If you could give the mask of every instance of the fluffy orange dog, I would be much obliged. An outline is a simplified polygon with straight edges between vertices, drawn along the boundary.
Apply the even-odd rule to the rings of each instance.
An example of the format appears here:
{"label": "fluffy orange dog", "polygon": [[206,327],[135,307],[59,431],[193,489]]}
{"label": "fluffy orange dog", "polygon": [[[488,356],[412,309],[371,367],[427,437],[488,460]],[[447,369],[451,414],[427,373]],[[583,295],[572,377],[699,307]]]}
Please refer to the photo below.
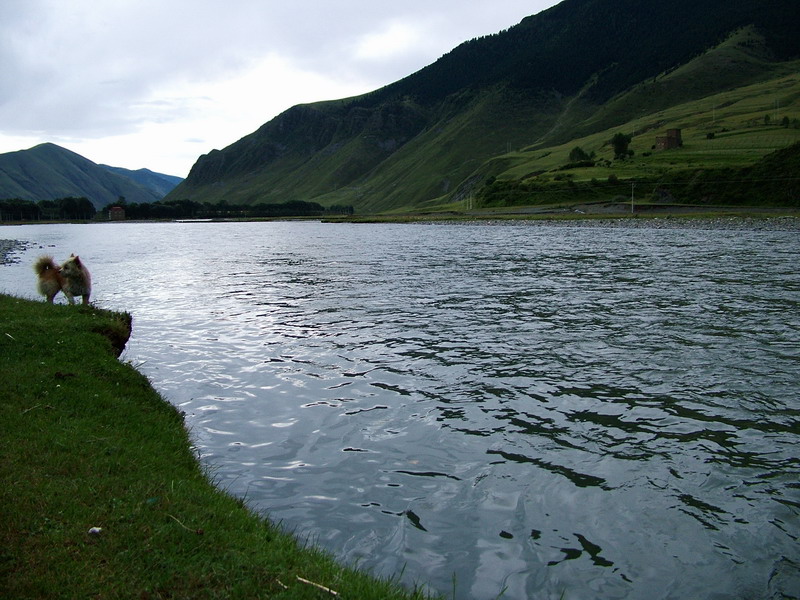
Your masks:
{"label": "fluffy orange dog", "polygon": [[63,292],[70,304],[74,304],[74,296],[82,296],[83,304],[88,304],[91,291],[91,280],[90,273],[78,256],[72,254],[60,267],[56,264],[51,256],[42,256],[35,262],[34,269],[38,277],[38,291],[47,298],[47,302],[52,303],[59,290]]}

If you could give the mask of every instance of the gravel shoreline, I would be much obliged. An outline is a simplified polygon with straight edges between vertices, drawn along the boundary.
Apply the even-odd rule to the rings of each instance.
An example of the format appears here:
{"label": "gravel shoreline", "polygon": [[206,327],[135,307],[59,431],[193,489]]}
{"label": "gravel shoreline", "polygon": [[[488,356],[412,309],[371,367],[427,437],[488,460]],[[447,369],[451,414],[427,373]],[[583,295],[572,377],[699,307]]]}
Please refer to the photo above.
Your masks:
{"label": "gravel shoreline", "polygon": [[548,227],[574,227],[660,229],[730,230],[747,231],[800,231],[800,217],[789,216],[763,218],[741,217],[699,218],[673,217],[624,218],[524,219],[518,218],[434,219],[411,222],[418,224],[446,224],[472,226],[491,225]]}
{"label": "gravel shoreline", "polygon": [[29,245],[29,243],[24,241],[14,240],[0,239],[0,264],[11,264],[19,262],[19,258],[15,256],[16,253],[26,249]]}
{"label": "gravel shoreline", "polygon": [[800,218],[794,217],[781,217],[759,218],[744,217],[692,218],[649,217],[648,218],[594,219],[583,219],[564,221],[551,221],[549,225],[559,225],[632,228],[673,229],[724,230],[763,231],[800,231]]}

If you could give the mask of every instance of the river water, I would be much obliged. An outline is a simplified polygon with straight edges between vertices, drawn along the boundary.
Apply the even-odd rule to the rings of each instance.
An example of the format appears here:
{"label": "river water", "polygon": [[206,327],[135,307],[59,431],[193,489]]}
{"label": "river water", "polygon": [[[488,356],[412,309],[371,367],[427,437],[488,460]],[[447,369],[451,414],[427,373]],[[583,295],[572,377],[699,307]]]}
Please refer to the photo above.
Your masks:
{"label": "river water", "polygon": [[44,251],[62,259],[78,252],[92,271],[96,305],[133,313],[135,330],[123,358],[137,365],[167,399],[184,410],[196,447],[220,486],[349,563],[459,598],[638,598],[780,598],[800,596],[800,266],[799,232],[504,225],[369,225],[302,222],[49,225],[1,228],[0,237],[31,241],[17,263],[0,267],[0,291],[34,298],[33,259]]}

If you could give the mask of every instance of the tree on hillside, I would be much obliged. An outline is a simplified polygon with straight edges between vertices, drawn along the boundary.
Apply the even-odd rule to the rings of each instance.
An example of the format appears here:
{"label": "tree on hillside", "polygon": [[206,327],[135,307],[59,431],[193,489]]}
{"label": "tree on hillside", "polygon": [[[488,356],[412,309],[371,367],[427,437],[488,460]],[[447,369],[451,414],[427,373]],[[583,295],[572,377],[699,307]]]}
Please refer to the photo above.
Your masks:
{"label": "tree on hillside", "polygon": [[611,138],[611,143],[614,150],[615,158],[619,159],[628,156],[628,148],[632,138],[628,135],[621,133],[617,133]]}
{"label": "tree on hillside", "polygon": [[590,160],[590,155],[585,152],[581,147],[577,146],[570,151],[569,158],[570,162],[573,163]]}

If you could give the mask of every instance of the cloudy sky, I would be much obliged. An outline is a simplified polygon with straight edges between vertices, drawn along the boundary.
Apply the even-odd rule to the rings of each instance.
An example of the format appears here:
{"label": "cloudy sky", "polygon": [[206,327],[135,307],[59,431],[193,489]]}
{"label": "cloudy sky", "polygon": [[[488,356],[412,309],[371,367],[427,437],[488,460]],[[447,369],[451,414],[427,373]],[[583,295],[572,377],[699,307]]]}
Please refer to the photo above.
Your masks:
{"label": "cloudy sky", "polygon": [[556,4],[558,0],[294,0],[0,0],[0,153],[26,149],[43,142],[53,142],[97,162],[132,169],[143,168],[184,177],[200,154],[229,145],[295,104],[347,97],[371,91],[421,69],[463,41],[511,27],[523,18]]}

